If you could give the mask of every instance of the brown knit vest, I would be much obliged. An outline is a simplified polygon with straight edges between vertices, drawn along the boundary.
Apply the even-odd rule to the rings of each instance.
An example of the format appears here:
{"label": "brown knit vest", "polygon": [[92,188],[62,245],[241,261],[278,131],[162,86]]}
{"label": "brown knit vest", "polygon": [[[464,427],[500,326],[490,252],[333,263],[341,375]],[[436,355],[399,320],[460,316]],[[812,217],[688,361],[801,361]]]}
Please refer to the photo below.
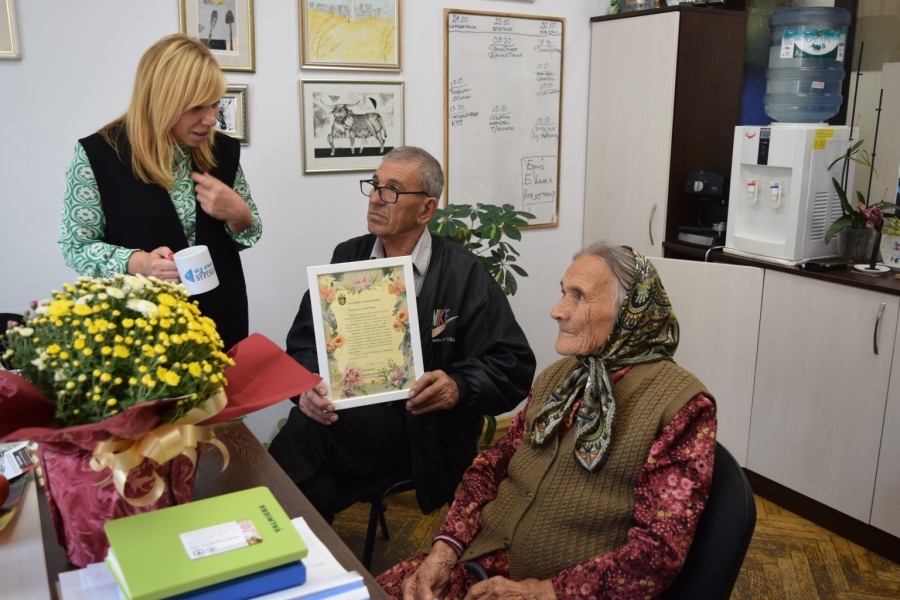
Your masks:
{"label": "brown knit vest", "polygon": [[[508,552],[511,580],[518,581],[528,578],[547,579],[559,571],[624,545],[628,529],[633,526],[634,490],[638,476],[647,459],[652,444],[661,429],[668,424],[690,399],[700,393],[712,398],[698,379],[672,362],[663,360],[649,364],[636,366],[615,385],[618,417],[605,465],[592,473],[584,469],[574,456],[575,426],[560,440],[557,435],[543,446],[535,446],[526,438],[510,460],[508,477],[501,482],[497,497],[485,506],[481,520],[481,528],[460,559],[460,563],[503,548]],[[576,366],[576,358],[566,358],[548,367],[535,382],[531,404],[526,414],[526,427],[530,428],[535,417],[554,389],[560,385]]]}

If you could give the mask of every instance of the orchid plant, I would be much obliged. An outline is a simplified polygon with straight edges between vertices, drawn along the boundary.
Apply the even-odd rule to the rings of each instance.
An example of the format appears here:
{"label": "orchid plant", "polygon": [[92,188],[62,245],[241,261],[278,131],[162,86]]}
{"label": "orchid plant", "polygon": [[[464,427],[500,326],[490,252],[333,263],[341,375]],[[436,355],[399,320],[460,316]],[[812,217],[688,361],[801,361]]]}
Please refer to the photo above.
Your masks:
{"label": "orchid plant", "polygon": [[[856,229],[873,228],[878,221],[884,218],[885,210],[893,212],[897,205],[881,201],[870,205],[861,191],[856,190],[856,209],[852,206],[849,200],[846,188],[846,175],[843,175],[840,182],[837,178],[832,178],[833,186],[841,202],[842,215],[830,226],[825,235],[824,240],[826,244],[841,230],[848,227]],[[828,170],[832,169],[837,163],[842,163],[842,169],[845,174],[849,161],[865,166],[871,173],[877,174],[870,153],[861,147],[865,140],[860,140],[849,148],[845,154],[839,157],[829,165]]]}

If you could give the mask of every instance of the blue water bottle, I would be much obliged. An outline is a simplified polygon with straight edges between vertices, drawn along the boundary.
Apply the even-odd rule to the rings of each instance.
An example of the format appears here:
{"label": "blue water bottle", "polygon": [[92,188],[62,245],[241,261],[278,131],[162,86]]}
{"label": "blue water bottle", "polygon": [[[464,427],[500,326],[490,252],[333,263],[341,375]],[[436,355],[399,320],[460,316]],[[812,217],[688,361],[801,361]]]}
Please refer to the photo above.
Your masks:
{"label": "blue water bottle", "polygon": [[851,19],[850,13],[843,8],[812,7],[784,9],[773,14],[769,19],[770,33],[769,65],[766,73],[767,83],[764,105],[765,113],[775,121],[790,123],[820,123],[838,113],[842,102],[841,84],[846,72],[844,60],[847,32]]}

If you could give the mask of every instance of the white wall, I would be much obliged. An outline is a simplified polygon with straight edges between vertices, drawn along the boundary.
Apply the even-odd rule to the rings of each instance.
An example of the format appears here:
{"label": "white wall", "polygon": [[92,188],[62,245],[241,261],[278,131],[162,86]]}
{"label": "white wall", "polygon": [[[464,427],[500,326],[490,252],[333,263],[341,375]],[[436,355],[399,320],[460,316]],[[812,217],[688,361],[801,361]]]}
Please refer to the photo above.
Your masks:
{"label": "white wall", "polygon": [[[356,184],[364,173],[302,175],[301,163],[299,84],[300,79],[382,79],[406,82],[406,144],[422,146],[441,160],[443,156],[443,8],[447,8],[566,17],[559,227],[524,232],[520,263],[531,276],[522,280],[512,305],[538,357],[539,370],[554,360],[556,328],[548,314],[558,295],[558,281],[582,240],[590,28],[589,17],[607,13],[609,0],[459,0],[451,4],[429,0],[404,0],[402,9],[402,73],[299,69],[299,6],[297,0],[255,0],[256,73],[226,73],[229,82],[248,84],[250,145],[242,148],[242,162],[265,229],[259,245],[243,254],[250,299],[250,328],[282,344],[306,286],[306,266],[327,263],[335,243],[365,232],[365,201]],[[0,312],[22,312],[30,299],[41,299],[76,275],[64,264],[56,243],[65,172],[76,142],[126,110],[137,61],[145,49],[162,36],[178,31],[178,0],[135,3],[118,0],[17,0],[22,59],[0,63]],[[273,418],[287,414],[283,404],[249,420],[258,438],[271,438]]]}

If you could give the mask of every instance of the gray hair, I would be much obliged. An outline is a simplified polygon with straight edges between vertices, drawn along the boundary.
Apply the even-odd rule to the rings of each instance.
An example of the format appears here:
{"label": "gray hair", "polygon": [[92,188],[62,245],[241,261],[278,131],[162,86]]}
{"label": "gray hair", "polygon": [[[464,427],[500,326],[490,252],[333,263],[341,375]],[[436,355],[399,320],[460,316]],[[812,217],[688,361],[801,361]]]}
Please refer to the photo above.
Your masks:
{"label": "gray hair", "polygon": [[384,156],[383,162],[413,163],[417,165],[423,191],[430,197],[440,198],[443,190],[444,182],[444,175],[440,163],[429,153],[422,148],[411,146],[400,146],[393,149]]}
{"label": "gray hair", "polygon": [[635,258],[631,250],[623,246],[618,246],[603,242],[594,242],[580,250],[573,256],[573,261],[585,256],[592,256],[602,261],[611,271],[618,283],[612,290],[615,306],[620,309],[625,299],[628,290],[631,286],[636,268]]}

